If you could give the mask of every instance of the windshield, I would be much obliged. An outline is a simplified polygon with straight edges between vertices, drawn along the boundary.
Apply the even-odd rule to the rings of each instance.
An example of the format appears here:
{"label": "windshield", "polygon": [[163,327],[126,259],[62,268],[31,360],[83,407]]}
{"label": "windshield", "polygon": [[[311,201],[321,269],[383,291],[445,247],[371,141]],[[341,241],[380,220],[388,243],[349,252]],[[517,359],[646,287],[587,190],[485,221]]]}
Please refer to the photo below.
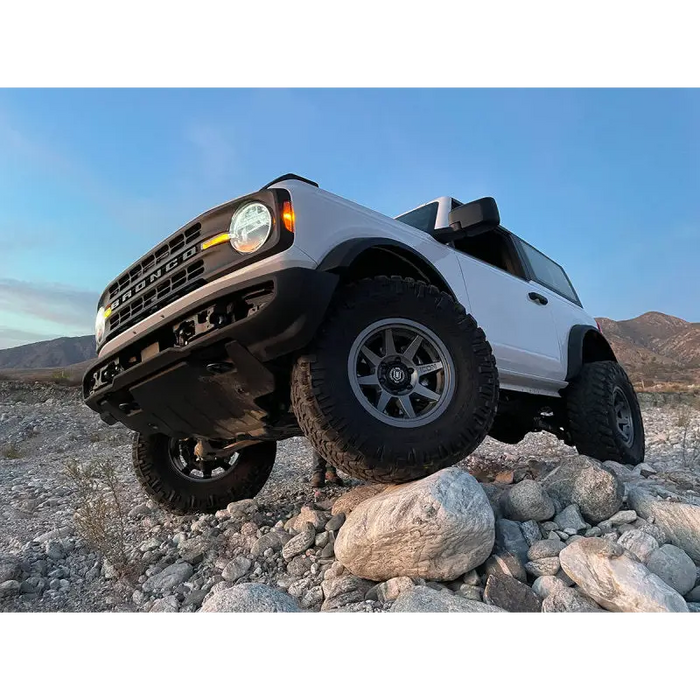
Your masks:
{"label": "windshield", "polygon": [[399,216],[394,220],[396,220],[423,231],[430,234],[434,233],[436,220],[438,209],[438,202],[433,202]]}

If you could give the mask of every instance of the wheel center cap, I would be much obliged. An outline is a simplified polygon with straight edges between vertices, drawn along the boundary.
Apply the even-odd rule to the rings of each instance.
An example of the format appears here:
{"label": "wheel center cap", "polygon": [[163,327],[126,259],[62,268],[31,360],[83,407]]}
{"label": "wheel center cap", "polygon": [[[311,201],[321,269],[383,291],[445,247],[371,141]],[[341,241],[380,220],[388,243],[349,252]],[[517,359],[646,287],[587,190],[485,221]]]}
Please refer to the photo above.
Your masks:
{"label": "wheel center cap", "polygon": [[404,383],[406,379],[406,372],[402,367],[398,366],[394,366],[389,370],[388,377],[391,382],[398,385]]}

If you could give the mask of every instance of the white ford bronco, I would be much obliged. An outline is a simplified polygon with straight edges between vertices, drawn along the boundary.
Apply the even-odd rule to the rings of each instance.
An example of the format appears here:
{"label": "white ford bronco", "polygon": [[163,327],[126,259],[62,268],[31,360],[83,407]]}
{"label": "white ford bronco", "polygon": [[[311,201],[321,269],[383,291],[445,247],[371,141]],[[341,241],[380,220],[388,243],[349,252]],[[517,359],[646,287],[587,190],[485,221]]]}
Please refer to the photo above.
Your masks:
{"label": "white ford bronco", "polygon": [[644,461],[644,432],[638,400],[627,376],[593,318],[587,314],[563,268],[502,226],[495,200],[486,198],[465,204],[444,196],[392,219],[323,190],[303,177],[288,173],[255,192],[208,211],[166,239],[113,281],[101,295],[96,322],[98,358],[83,377],[84,401],[108,423],[120,422],[135,431],[132,462],[143,487],[159,504],[179,512],[212,511],[259,493],[273,468],[277,441],[304,434],[323,457],[350,475],[369,481],[399,483],[423,477],[465,458],[488,436],[515,444],[531,431],[548,431],[591,457],[631,464]]}

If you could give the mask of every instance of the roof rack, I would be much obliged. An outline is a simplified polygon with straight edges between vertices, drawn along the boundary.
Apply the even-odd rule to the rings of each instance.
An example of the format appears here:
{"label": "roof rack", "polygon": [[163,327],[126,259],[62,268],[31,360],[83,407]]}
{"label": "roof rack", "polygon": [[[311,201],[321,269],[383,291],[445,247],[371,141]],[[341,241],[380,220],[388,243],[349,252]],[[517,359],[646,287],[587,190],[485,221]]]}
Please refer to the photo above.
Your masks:
{"label": "roof rack", "polygon": [[319,187],[318,183],[293,173],[288,173],[281,176],[268,183],[260,189],[266,189],[279,182],[287,180],[296,180],[304,182],[318,188]]}

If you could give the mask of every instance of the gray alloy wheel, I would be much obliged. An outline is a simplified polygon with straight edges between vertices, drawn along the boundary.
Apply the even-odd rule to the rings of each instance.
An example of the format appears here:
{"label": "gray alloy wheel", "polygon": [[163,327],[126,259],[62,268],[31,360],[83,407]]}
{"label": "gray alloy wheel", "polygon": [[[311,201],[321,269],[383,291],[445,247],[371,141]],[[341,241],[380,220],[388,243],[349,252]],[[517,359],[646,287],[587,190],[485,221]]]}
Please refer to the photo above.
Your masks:
{"label": "gray alloy wheel", "polygon": [[628,400],[625,394],[620,387],[616,387],[613,394],[613,404],[615,415],[617,430],[624,444],[629,447],[633,444],[635,435],[634,432],[634,425],[631,408]]}
{"label": "gray alloy wheel", "polygon": [[348,375],[353,392],[364,409],[386,424],[403,428],[414,428],[428,424],[440,416],[449,405],[455,389],[455,367],[451,356],[444,344],[430,329],[415,321],[403,318],[388,318],[372,323],[358,335],[350,350],[348,360]]}
{"label": "gray alloy wheel", "polygon": [[180,439],[170,438],[168,442],[168,452],[169,464],[180,476],[193,481],[209,481],[221,479],[235,467],[239,455],[238,451],[225,459],[221,458],[206,460],[199,460],[195,457],[194,448],[197,442],[193,439]]}

